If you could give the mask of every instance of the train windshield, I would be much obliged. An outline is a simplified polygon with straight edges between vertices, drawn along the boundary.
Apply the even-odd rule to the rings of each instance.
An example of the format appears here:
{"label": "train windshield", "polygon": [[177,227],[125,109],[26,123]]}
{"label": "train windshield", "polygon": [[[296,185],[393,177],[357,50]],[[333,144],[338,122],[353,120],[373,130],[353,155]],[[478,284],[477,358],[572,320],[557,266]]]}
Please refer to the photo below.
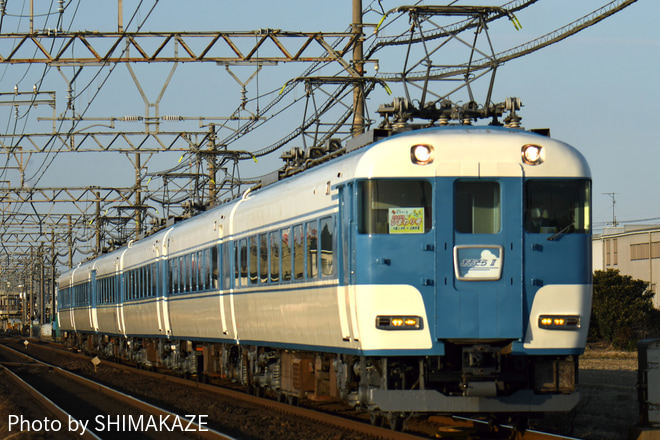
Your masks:
{"label": "train windshield", "polygon": [[432,186],[430,182],[422,180],[369,180],[360,182],[358,186],[359,192],[358,206],[359,214],[359,234],[417,234],[429,232],[432,227]]}
{"label": "train windshield", "polygon": [[525,228],[528,233],[549,233],[553,234],[586,233],[591,232],[590,215],[590,196],[591,186],[589,180],[531,180],[526,183],[526,191]]}

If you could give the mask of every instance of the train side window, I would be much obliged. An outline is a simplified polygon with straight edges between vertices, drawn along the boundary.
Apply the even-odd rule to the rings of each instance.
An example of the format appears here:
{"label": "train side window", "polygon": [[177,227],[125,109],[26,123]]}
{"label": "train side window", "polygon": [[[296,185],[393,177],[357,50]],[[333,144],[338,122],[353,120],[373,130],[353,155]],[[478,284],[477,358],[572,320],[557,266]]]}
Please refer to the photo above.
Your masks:
{"label": "train side window", "polygon": [[432,186],[430,182],[422,180],[367,180],[358,183],[358,231],[362,234],[418,234],[430,232],[432,226]]}
{"label": "train side window", "polygon": [[[219,289],[219,258],[218,245],[214,245],[210,250],[211,255],[210,270],[210,278],[211,276],[210,283],[211,283],[209,287],[216,290]],[[228,259],[224,261],[228,263]]]}
{"label": "train side window", "polygon": [[278,283],[280,280],[280,234],[279,230],[270,232],[269,236],[270,248],[270,283]]}
{"label": "train side window", "polygon": [[190,271],[191,277],[190,292],[194,292],[199,290],[199,278],[202,261],[200,257],[198,252],[194,252],[190,254],[190,265],[191,263]]}
{"label": "train side window", "polygon": [[257,284],[258,278],[258,250],[257,237],[252,235],[249,239],[249,284]]}
{"label": "train side window", "polygon": [[193,282],[193,254],[189,254],[184,257],[185,265],[185,285],[186,285],[185,289],[186,293],[192,292]]}
{"label": "train side window", "polygon": [[221,245],[222,256],[221,267],[223,276],[222,281],[223,285],[218,287],[224,289],[230,289],[231,285],[231,247],[236,244],[233,242],[226,242]]}
{"label": "train side window", "polygon": [[334,222],[332,217],[325,217],[320,220],[320,230],[321,228],[320,239],[321,265],[321,277],[328,277],[334,275]]}
{"label": "train side window", "polygon": [[175,256],[170,262],[170,270],[171,290],[170,288],[171,293],[175,294],[179,292],[179,258]]}
{"label": "train side window", "polygon": [[210,283],[209,281],[210,277],[210,249],[204,249],[198,252],[198,257],[200,258],[200,262],[199,266],[200,268],[198,278],[198,290],[203,291],[209,289]]}
{"label": "train side window", "polygon": [[281,241],[282,245],[281,248],[282,270],[282,281],[291,281],[292,277],[292,245],[291,228],[284,228],[281,232]]}
{"label": "train side window", "polygon": [[193,279],[193,291],[201,291],[205,290],[206,286],[206,273],[209,266],[205,257],[205,250],[200,250],[196,254],[197,261],[195,267],[195,275]]}
{"label": "train side window", "polygon": [[248,272],[247,263],[248,259],[247,252],[247,239],[241,239],[240,242],[240,253],[239,257],[240,261],[239,282],[238,285],[243,286],[247,286],[247,280]]}
{"label": "train side window", "polygon": [[148,277],[147,268],[148,267],[144,266],[139,269],[140,277],[140,290],[139,290],[141,299],[142,298],[144,298],[148,296],[147,291],[147,286],[149,282]]}
{"label": "train side window", "polygon": [[134,272],[135,271],[131,270],[128,272],[127,283],[128,299],[131,300],[134,298]]}
{"label": "train side window", "polygon": [[259,251],[260,283],[264,284],[268,282],[269,276],[268,251],[268,237],[265,233],[259,235]]}
{"label": "train side window", "polygon": [[499,232],[501,227],[500,187],[498,182],[486,181],[458,181],[455,185],[455,228],[457,232],[471,234],[495,234]]}
{"label": "train side window", "polygon": [[304,242],[303,225],[296,225],[293,229],[293,250],[294,272],[294,279],[299,280],[304,278],[304,261],[305,257],[304,252]]}
{"label": "train side window", "polygon": [[158,286],[158,264],[156,263],[152,263],[151,266],[151,297],[155,297],[157,296]]}
{"label": "train side window", "polygon": [[318,277],[318,221],[313,221],[306,224],[306,237],[307,265],[307,278],[312,279]]}

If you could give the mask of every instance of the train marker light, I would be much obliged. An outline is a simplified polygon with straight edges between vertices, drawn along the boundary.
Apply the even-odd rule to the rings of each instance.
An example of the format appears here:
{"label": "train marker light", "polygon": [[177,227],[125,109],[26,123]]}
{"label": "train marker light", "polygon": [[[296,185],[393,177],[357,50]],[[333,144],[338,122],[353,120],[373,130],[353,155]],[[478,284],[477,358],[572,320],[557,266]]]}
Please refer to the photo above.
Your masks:
{"label": "train marker light", "polygon": [[523,162],[528,165],[538,165],[543,163],[545,154],[543,147],[536,145],[532,144],[528,144],[523,146],[521,151],[522,157]]}
{"label": "train marker light", "polygon": [[432,163],[434,159],[434,150],[432,146],[423,144],[418,144],[411,147],[411,157],[412,163],[422,165],[426,165]]}
{"label": "train marker light", "polygon": [[422,328],[422,318],[418,316],[382,316],[380,315],[376,317],[376,328],[384,330],[417,330]]}
{"label": "train marker light", "polygon": [[538,321],[539,327],[544,329],[559,330],[563,329],[568,330],[572,330],[580,328],[580,317],[573,315],[540,315]]}

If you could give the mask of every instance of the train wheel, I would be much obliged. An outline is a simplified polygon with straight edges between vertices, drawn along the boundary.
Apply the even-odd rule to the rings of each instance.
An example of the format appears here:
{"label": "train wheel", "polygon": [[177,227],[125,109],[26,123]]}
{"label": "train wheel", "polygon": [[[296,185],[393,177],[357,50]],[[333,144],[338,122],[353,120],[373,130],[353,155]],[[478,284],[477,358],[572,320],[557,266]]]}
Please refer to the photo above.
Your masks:
{"label": "train wheel", "polygon": [[394,412],[390,412],[388,413],[387,414],[387,423],[388,423],[391,430],[396,431],[402,431],[403,425],[403,418],[400,413]]}
{"label": "train wheel", "polygon": [[377,410],[374,410],[369,413],[370,421],[371,425],[375,426],[382,427],[383,423],[383,416],[381,412]]}

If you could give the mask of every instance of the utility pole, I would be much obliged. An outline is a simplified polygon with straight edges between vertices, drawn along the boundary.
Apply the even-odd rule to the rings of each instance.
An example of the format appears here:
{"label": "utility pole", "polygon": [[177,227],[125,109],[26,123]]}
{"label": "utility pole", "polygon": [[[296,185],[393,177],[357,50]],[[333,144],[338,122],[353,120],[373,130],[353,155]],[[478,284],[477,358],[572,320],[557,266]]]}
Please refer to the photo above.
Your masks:
{"label": "utility pole", "polygon": [[616,193],[604,193],[604,195],[608,195],[612,200],[612,227],[617,227],[618,225],[615,214],[615,205],[616,201],[615,197]]}
{"label": "utility pole", "polygon": [[140,153],[136,153],[135,165],[136,179],[135,186],[136,190],[135,195],[135,220],[136,224],[135,233],[135,240],[141,239],[142,227],[142,213],[141,184],[142,186],[141,171],[142,166],[141,163],[141,157]]}
{"label": "utility pole", "polygon": [[[352,30],[354,35],[353,64],[353,68],[361,77],[364,76],[363,35],[363,27],[362,0],[353,0],[352,22]],[[353,97],[354,102],[353,107],[354,115],[353,120],[352,131],[353,137],[363,133],[365,124],[364,118],[365,110],[365,100],[363,84],[361,81],[356,81],[354,86]]]}
{"label": "utility pole", "polygon": [[217,170],[216,159],[215,128],[215,124],[210,124],[209,129],[209,133],[208,148],[209,152],[208,161],[209,185],[209,198],[208,202],[211,207],[216,205],[217,190],[216,186]]}

